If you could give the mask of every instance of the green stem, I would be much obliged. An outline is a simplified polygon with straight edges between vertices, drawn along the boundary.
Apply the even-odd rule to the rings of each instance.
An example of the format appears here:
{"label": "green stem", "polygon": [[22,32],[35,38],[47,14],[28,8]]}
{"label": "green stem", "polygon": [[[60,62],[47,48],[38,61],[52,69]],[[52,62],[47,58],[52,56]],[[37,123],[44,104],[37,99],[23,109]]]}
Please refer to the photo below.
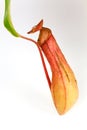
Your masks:
{"label": "green stem", "polygon": [[10,6],[11,0],[5,0],[5,7],[4,20],[4,25],[9,32],[13,35],[17,37],[19,37],[19,35],[17,31],[15,29],[12,22],[11,17],[10,10]]}

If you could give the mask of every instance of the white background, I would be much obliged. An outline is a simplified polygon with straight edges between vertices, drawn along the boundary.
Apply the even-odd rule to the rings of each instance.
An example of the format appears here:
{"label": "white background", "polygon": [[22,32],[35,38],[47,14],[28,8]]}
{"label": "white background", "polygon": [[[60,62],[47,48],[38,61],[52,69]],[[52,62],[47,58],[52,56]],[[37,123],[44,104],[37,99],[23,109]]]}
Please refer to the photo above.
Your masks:
{"label": "white background", "polygon": [[[87,129],[87,1],[85,0],[26,0],[12,0],[11,12],[14,25],[17,31],[22,34],[27,36],[26,32],[30,30],[32,26],[36,24],[42,19],[44,19],[44,25],[52,29],[54,35],[66,58],[68,62],[72,68],[76,76],[78,82],[79,92],[79,99],[70,111],[65,114],[66,115],[61,116],[57,113],[53,103],[51,95],[45,76],[39,54],[36,46],[32,43],[28,41],[18,38],[13,37],[3,26],[4,7],[4,0],[0,0],[0,130],[75,130],[79,130]],[[36,35],[29,35],[36,40],[38,36]],[[48,64],[49,74],[50,72],[49,66]]]}

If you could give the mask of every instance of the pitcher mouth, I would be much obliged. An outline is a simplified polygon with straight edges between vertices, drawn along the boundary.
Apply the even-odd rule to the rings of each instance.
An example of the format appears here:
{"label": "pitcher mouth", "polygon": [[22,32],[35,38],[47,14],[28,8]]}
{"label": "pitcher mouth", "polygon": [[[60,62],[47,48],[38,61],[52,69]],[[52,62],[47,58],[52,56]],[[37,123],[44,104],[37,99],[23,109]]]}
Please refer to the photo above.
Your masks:
{"label": "pitcher mouth", "polygon": [[52,34],[50,29],[45,27],[41,27],[43,28],[41,29],[39,35],[38,42],[40,46],[44,43],[47,41],[45,40],[48,40],[51,35]]}

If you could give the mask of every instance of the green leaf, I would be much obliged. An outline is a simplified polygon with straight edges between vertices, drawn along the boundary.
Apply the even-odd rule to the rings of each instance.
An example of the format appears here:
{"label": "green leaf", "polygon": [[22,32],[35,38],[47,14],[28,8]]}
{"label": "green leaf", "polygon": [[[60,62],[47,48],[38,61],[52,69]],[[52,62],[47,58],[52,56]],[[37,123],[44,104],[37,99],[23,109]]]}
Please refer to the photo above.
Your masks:
{"label": "green leaf", "polygon": [[5,7],[4,20],[4,25],[9,32],[13,35],[17,37],[19,37],[20,36],[16,30],[15,29],[12,22],[10,12],[10,6],[11,0],[5,0]]}

